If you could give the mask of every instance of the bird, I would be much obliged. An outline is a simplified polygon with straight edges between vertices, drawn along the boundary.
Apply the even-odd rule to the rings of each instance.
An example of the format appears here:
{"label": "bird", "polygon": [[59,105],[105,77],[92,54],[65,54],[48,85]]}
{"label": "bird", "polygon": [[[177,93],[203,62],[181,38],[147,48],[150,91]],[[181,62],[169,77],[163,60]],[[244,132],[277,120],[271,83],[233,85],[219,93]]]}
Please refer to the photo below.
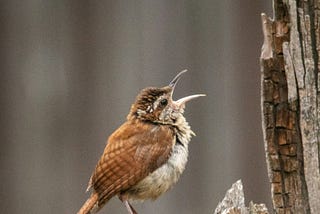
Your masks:
{"label": "bird", "polygon": [[183,70],[175,76],[173,80],[167,85],[163,87],[148,87],[142,90],[137,96],[135,101],[131,106],[127,119],[124,123],[109,136],[105,149],[95,168],[89,181],[87,191],[93,190],[89,198],[80,209],[77,214],[81,214],[96,213],[112,198],[116,196],[123,202],[129,214],[138,214],[131,204],[132,201],[137,201],[154,200],[167,191],[177,182],[184,170],[188,159],[188,145],[194,133],[184,116],[185,104],[189,101],[199,97],[206,96],[205,94],[197,94],[184,97],[175,101],[172,96],[176,85],[180,78],[188,70]]}

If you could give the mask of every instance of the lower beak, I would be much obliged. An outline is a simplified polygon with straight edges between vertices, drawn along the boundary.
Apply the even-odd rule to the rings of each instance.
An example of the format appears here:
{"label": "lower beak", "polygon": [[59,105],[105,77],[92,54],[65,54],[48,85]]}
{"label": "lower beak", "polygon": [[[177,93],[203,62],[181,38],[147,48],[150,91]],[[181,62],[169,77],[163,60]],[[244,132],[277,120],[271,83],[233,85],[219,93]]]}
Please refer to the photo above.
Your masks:
{"label": "lower beak", "polygon": [[176,108],[177,106],[180,110],[180,108],[184,107],[185,103],[191,100],[199,97],[206,96],[205,94],[195,94],[197,95],[192,95],[181,98],[179,100],[175,101],[172,102],[175,104]]}

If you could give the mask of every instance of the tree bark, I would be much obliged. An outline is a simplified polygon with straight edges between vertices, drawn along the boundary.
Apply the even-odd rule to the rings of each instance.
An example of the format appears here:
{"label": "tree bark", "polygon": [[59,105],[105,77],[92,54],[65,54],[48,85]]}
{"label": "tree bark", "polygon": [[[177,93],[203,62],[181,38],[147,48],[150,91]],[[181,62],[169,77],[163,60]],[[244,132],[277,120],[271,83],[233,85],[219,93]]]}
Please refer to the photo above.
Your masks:
{"label": "tree bark", "polygon": [[274,16],[272,20],[262,13],[262,20],[264,39],[261,56],[261,70],[262,74],[261,83],[262,110],[264,141],[274,211],[278,213],[310,213],[315,214],[320,212],[320,176],[319,169],[320,119],[320,77],[319,73],[320,33],[320,0],[303,1],[299,0],[274,0]]}

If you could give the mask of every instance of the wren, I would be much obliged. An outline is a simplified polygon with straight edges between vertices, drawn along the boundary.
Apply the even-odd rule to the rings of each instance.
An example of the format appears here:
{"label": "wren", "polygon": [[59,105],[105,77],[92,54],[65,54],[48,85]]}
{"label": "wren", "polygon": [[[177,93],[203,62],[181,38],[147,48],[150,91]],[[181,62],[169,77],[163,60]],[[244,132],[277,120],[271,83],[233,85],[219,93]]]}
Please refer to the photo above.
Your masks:
{"label": "wren", "polygon": [[138,95],[129,112],[126,122],[117,129],[108,139],[107,144],[101,157],[97,164],[93,173],[90,179],[87,191],[91,189],[92,193],[77,214],[97,213],[112,197],[117,196],[125,205],[130,214],[138,214],[129,202],[136,200],[156,199],[171,188],[178,180],[185,168],[188,156],[188,145],[191,139],[194,134],[185,118],[183,114],[186,102],[205,95],[201,94],[191,95],[174,101],[172,97],[176,84],[182,75],[187,70],[183,70],[173,79],[168,86],[159,88],[155,87],[149,87],[142,90]]}

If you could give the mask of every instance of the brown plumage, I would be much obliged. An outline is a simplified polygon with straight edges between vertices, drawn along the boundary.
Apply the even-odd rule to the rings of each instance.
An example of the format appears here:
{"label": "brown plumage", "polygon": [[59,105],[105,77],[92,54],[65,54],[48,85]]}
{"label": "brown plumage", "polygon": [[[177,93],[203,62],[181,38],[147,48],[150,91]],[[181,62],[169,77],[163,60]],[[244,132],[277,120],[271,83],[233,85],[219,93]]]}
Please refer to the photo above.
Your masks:
{"label": "brown plumage", "polygon": [[172,94],[175,86],[183,71],[167,86],[162,88],[147,88],[141,91],[131,109],[126,122],[115,131],[109,138],[105,149],[90,179],[88,189],[92,189],[93,191],[90,197],[78,212],[78,214],[94,213],[101,209],[106,202],[114,196],[118,196],[125,204],[129,213],[137,213],[127,201],[137,199],[141,200],[150,199],[154,199],[166,191],[177,181],[185,166],[187,160],[188,148],[188,144],[193,133],[183,116],[184,105],[189,100],[204,95],[194,95],[183,98],[177,101],[172,101]]}

